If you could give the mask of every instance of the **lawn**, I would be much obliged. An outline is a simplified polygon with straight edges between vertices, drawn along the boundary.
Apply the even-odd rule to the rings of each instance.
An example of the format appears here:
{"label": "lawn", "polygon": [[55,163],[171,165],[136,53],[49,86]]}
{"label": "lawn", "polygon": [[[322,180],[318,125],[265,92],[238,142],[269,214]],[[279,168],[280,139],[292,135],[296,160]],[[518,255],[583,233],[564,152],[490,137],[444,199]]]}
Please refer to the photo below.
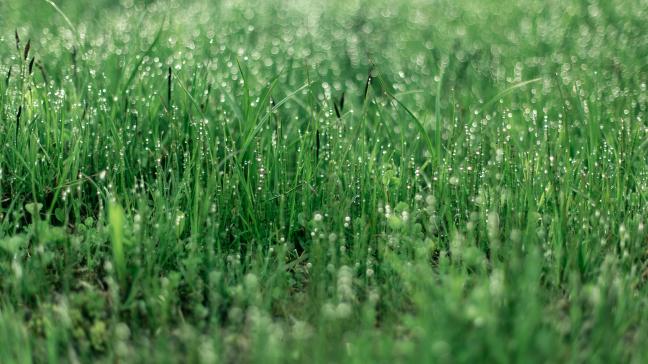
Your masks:
{"label": "lawn", "polygon": [[648,57],[648,0],[92,0],[2,0],[0,4],[0,363],[646,363],[648,356]]}

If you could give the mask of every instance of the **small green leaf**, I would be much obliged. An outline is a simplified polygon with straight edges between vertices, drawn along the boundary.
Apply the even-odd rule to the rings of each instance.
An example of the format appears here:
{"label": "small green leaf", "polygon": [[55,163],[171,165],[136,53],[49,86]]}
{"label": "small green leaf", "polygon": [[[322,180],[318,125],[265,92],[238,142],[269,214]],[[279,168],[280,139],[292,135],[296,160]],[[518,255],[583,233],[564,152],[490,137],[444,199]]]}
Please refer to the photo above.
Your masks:
{"label": "small green leaf", "polygon": [[17,236],[7,237],[0,240],[0,248],[11,254],[17,253],[22,246],[24,246],[27,241],[24,235],[15,235]]}
{"label": "small green leaf", "polygon": [[58,220],[58,221],[63,222],[65,221],[66,215],[65,210],[62,208],[56,208],[54,212],[55,216]]}
{"label": "small green leaf", "polygon": [[34,216],[40,213],[41,209],[43,208],[43,204],[41,203],[29,203],[25,204],[25,209],[30,215]]}
{"label": "small green leaf", "polygon": [[91,217],[85,217],[87,218],[83,222],[86,227],[90,227],[94,226],[94,219]]}
{"label": "small green leaf", "polygon": [[403,227],[403,223],[401,219],[394,215],[390,215],[388,218],[388,224],[390,228],[394,230],[398,230],[402,228]]}

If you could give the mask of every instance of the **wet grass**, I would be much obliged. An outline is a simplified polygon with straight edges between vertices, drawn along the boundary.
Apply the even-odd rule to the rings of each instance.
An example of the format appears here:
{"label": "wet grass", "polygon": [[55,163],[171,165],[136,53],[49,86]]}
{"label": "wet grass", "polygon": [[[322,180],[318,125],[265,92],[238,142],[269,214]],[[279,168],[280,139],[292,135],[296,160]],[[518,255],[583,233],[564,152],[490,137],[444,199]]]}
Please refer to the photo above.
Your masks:
{"label": "wet grass", "polygon": [[260,362],[605,362],[642,363],[648,355],[648,235],[644,227],[648,213],[648,29],[648,4],[645,0],[615,1],[331,1],[318,4],[307,1],[95,1],[92,5],[62,0],[0,2],[0,175],[0,361],[4,363],[59,362]]}

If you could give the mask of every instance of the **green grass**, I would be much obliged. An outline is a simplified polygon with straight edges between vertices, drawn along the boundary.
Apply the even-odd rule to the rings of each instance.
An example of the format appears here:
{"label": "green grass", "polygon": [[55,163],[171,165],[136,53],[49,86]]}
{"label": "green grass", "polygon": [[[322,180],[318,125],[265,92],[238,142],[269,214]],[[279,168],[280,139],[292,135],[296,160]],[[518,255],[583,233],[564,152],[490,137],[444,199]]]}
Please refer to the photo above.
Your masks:
{"label": "green grass", "polygon": [[395,362],[642,363],[648,356],[648,83],[648,2],[644,0],[540,1],[461,0],[231,1],[184,0],[56,1],[19,0],[0,3],[0,363],[282,362],[353,363]]}

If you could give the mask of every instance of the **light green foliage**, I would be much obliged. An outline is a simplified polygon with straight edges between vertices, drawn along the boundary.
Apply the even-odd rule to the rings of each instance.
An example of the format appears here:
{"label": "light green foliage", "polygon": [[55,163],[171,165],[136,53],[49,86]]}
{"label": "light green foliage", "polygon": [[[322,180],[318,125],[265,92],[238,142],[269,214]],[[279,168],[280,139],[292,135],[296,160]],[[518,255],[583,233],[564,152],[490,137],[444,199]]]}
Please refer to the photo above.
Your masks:
{"label": "light green foliage", "polygon": [[124,212],[121,206],[114,202],[109,203],[108,217],[108,221],[110,225],[113,261],[121,281],[125,279],[126,269],[124,246],[124,227],[125,221]]}
{"label": "light green foliage", "polygon": [[480,363],[643,363],[648,356],[648,85],[648,2],[644,0],[334,0],[326,1],[290,0],[2,0],[0,6],[0,363],[167,363],[273,363],[296,362],[335,363]]}

